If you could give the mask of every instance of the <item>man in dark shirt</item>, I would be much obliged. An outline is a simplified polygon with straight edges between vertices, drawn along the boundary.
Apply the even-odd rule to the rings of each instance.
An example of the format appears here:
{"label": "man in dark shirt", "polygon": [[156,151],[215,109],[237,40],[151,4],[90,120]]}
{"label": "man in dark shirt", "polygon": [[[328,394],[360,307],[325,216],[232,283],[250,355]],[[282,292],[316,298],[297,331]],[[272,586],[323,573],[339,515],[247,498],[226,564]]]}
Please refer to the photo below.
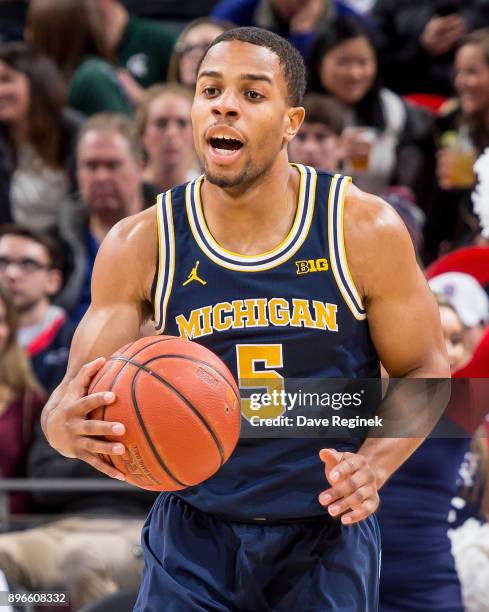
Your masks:
{"label": "man in dark shirt", "polygon": [[62,241],[66,244],[70,269],[66,283],[56,301],[67,309],[73,322],[78,323],[90,303],[91,295],[91,275],[96,255],[101,242],[112,227],[123,218],[142,210],[146,197],[150,205],[155,191],[142,184],[142,150],[133,123],[123,115],[104,113],[92,117],[84,125],[79,136],[77,151],[77,173],[80,195],[67,201],[61,212],[59,227]]}

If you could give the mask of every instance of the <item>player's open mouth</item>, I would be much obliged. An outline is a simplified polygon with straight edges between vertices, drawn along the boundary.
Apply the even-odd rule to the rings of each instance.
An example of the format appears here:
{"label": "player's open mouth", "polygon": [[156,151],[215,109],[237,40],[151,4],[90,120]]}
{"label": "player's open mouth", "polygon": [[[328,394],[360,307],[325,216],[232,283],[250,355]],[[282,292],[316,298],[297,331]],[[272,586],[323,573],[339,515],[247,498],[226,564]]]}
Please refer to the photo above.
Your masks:
{"label": "player's open mouth", "polygon": [[236,138],[225,136],[219,136],[211,136],[208,141],[210,157],[216,163],[220,165],[227,165],[233,163],[240,154],[244,145],[244,143]]}
{"label": "player's open mouth", "polygon": [[220,155],[231,155],[242,148],[243,144],[242,142],[236,139],[227,137],[212,137],[209,141],[210,146],[214,149],[214,151]]}

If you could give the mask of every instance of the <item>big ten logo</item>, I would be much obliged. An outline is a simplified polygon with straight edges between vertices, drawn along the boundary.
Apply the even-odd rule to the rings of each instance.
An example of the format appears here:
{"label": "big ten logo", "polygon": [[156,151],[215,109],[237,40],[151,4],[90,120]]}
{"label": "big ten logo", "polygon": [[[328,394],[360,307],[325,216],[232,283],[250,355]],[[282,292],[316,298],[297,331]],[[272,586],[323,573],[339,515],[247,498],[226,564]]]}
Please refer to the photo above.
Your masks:
{"label": "big ten logo", "polygon": [[329,270],[329,265],[327,259],[323,258],[317,258],[319,259],[301,260],[296,262],[296,271],[297,275],[306,274],[316,272],[323,272]]}

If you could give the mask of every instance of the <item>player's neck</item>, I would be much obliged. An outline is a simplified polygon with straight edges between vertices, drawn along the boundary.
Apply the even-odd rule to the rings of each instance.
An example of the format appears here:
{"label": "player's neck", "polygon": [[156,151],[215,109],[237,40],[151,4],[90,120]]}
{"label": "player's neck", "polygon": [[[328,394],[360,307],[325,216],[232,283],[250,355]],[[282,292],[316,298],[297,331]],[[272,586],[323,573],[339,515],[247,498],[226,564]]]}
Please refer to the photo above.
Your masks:
{"label": "player's neck", "polygon": [[296,213],[299,176],[296,170],[287,163],[278,164],[245,190],[240,192],[224,189],[205,181],[202,190],[202,198],[205,218],[209,229],[215,240],[224,248],[243,255],[255,255],[271,250],[280,244],[287,235],[293,222]]}

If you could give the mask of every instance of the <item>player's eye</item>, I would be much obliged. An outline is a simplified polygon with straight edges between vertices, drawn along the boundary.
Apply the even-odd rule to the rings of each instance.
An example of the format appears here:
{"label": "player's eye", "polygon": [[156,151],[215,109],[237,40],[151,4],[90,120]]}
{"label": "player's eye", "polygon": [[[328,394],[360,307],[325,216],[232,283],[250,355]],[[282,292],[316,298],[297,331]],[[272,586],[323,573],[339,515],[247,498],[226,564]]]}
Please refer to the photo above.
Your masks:
{"label": "player's eye", "polygon": [[209,98],[215,97],[218,93],[218,89],[215,87],[205,87],[203,91],[204,95]]}
{"label": "player's eye", "polygon": [[258,92],[254,90],[249,90],[245,92],[245,95],[248,99],[253,100],[259,100],[263,98],[263,96]]}

